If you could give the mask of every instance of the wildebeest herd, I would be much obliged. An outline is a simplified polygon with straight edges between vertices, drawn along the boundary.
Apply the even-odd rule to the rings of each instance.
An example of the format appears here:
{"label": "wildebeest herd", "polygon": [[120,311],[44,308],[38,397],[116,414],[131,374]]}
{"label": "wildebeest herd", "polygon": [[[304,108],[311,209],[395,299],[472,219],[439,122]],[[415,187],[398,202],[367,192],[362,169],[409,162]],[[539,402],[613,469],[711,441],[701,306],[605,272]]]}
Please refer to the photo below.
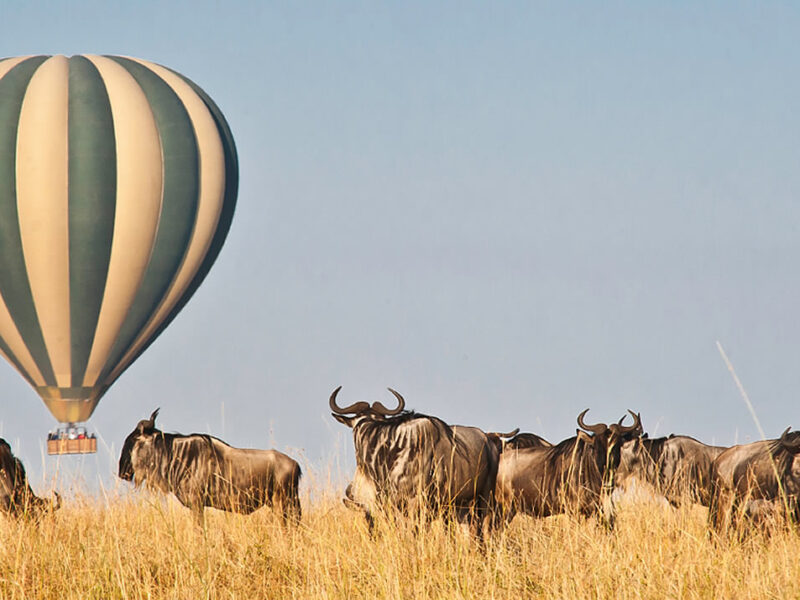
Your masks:
{"label": "wildebeest herd", "polygon": [[[597,516],[609,529],[614,525],[614,489],[629,487],[634,480],[647,486],[676,506],[686,501],[709,507],[709,526],[718,533],[769,517],[786,517],[790,523],[800,523],[800,431],[785,430],[779,438],[730,447],[710,446],[688,436],[676,435],[652,439],[644,432],[640,415],[629,410],[633,423],[624,425],[627,415],[615,423],[586,423],[587,408],[578,415],[576,435],[554,445],[536,434],[487,432],[479,428],[448,424],[439,418],[406,410],[404,397],[390,388],[397,405],[389,409],[380,402],[358,402],[342,407],[336,402],[341,386],[330,395],[329,405],[333,418],[352,429],[357,469],[345,492],[344,504],[363,513],[372,529],[376,512],[391,509],[411,517],[429,518],[439,516],[465,525],[477,538],[502,527],[518,513],[541,517],[562,513]],[[173,493],[201,524],[206,507],[247,514],[263,506],[273,506],[288,524],[302,519],[299,495],[300,467],[295,460],[277,450],[237,449],[210,435],[165,433],[155,427],[158,408],[145,420],[140,421],[124,442],[119,461],[119,478],[165,493]],[[12,516],[31,515],[35,517],[61,507],[58,494],[50,501],[38,498],[31,489],[23,466],[5,441],[0,439],[0,510]]]}

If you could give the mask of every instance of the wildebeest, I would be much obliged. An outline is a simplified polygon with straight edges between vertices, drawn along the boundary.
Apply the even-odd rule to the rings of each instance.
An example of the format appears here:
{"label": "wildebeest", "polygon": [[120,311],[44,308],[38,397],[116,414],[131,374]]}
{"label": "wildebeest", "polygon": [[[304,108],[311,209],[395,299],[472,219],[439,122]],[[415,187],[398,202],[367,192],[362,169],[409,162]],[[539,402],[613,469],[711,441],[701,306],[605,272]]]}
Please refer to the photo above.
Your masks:
{"label": "wildebeest", "polygon": [[142,420],[126,439],[120,456],[118,475],[122,480],[133,481],[136,486],[143,484],[165,493],[173,493],[183,505],[191,509],[198,523],[202,522],[205,506],[248,515],[264,505],[277,505],[281,510],[285,520],[300,520],[301,512],[298,490],[301,469],[295,460],[277,450],[245,449],[235,448],[215,437],[205,434],[182,435],[162,432],[155,427],[157,408],[147,420]]}
{"label": "wildebeest", "polygon": [[47,511],[54,511],[61,507],[61,498],[56,491],[52,500],[37,497],[30,486],[25,469],[21,461],[13,455],[10,446],[4,439],[0,438],[0,511],[15,517],[26,516],[38,517]]}
{"label": "wildebeest", "polygon": [[771,504],[775,513],[783,513],[796,523],[800,522],[800,507],[797,502],[800,495],[800,431],[790,432],[788,427],[779,439],[765,440],[731,447],[720,454],[712,464],[712,495],[709,517],[710,526],[721,533],[730,526],[736,526],[742,518],[771,512],[768,508]]}
{"label": "wildebeest", "polygon": [[707,445],[689,436],[675,435],[651,439],[645,434],[640,438],[634,438],[623,445],[620,456],[620,466],[617,472],[617,481],[619,485],[626,486],[632,477],[650,484],[674,506],[678,506],[686,500],[708,506],[711,494],[711,465],[714,460],[727,447]]}
{"label": "wildebeest", "polygon": [[509,522],[518,511],[540,517],[572,511],[587,515],[602,511],[606,524],[613,527],[613,509],[610,505],[610,492],[613,485],[614,471],[619,463],[620,446],[627,440],[642,433],[640,416],[630,411],[634,418],[633,426],[625,426],[620,423],[587,425],[584,420],[587,408],[576,419],[581,430],[576,430],[577,435],[552,446],[505,449],[501,455],[496,488],[496,499],[502,518]]}
{"label": "wildebeest", "polygon": [[329,404],[333,418],[353,429],[357,468],[353,481],[347,486],[345,504],[363,510],[371,526],[373,513],[381,506],[393,507],[410,514],[428,516],[441,514],[446,518],[455,517],[459,522],[468,524],[472,532],[480,538],[491,507],[499,456],[498,446],[479,428],[450,425],[438,418],[404,410],[405,401],[401,395],[390,388],[398,403],[396,408],[389,410],[380,402],[358,402],[343,408],[335,403],[341,386],[330,395]]}

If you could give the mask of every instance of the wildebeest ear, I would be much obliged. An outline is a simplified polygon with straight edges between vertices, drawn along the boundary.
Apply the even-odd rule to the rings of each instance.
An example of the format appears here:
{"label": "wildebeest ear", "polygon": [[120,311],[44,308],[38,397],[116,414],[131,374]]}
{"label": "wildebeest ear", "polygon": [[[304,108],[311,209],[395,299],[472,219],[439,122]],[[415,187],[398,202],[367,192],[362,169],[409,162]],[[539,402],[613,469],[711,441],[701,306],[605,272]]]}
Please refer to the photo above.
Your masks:
{"label": "wildebeest ear", "polygon": [[350,416],[342,415],[334,413],[330,413],[334,418],[341,423],[351,428],[353,427],[354,421],[356,417],[354,416]]}
{"label": "wildebeest ear", "polygon": [[649,439],[649,435],[648,433],[644,433],[641,437],[641,439]]}

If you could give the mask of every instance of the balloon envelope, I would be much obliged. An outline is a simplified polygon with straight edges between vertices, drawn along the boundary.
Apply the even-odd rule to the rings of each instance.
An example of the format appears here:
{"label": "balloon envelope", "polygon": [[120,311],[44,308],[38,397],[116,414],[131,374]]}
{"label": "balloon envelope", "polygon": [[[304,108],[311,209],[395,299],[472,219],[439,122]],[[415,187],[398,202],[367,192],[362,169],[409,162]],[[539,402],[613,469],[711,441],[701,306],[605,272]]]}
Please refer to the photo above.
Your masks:
{"label": "balloon envelope", "polygon": [[225,119],[211,99],[190,80],[165,67],[134,58],[88,55],[84,56],[32,56],[0,60],[0,351],[35,389],[59,422],[87,421],[104,392],[172,320],[201,283],[219,253],[232,221],[238,183],[238,167],[234,142]]}

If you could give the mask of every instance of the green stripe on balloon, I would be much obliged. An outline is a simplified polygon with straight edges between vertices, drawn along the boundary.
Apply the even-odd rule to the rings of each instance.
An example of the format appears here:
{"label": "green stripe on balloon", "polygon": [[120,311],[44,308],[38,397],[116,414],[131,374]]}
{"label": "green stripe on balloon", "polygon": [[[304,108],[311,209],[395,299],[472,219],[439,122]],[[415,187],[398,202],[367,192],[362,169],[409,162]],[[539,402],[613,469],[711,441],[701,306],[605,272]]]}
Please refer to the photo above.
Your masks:
{"label": "green stripe on balloon", "polygon": [[20,112],[26,89],[36,69],[49,57],[37,56],[23,61],[10,70],[0,81],[0,291],[12,318],[25,344],[47,385],[54,386],[56,382],[52,367],[43,338],[41,327],[36,313],[24,258],[18,220],[16,189],[16,159],[17,135]]}
{"label": "green stripe on balloon", "polygon": [[31,377],[24,368],[10,348],[4,341],[1,337],[0,340],[0,350],[2,350],[15,367],[16,367],[29,384],[35,387],[35,383]]}
{"label": "green stripe on balloon", "polygon": [[102,78],[94,65],[84,57],[71,57],[69,61],[68,133],[69,205],[69,259],[72,385],[81,387],[93,343],[107,278],[113,238],[117,180],[114,126],[110,103]]}
{"label": "green stripe on balloon", "polygon": [[126,69],[135,79],[147,98],[153,112],[161,140],[164,171],[164,184],[163,201],[158,230],[151,257],[141,284],[98,382],[103,382],[117,366],[142,332],[166,295],[180,267],[190,242],[196,218],[200,189],[200,159],[193,125],[183,104],[173,89],[157,75],[139,63],[126,58],[110,57]]}
{"label": "green stripe on balloon", "polygon": [[137,352],[128,365],[133,363],[150,345],[173,320],[193,295],[202,283],[213,265],[224,243],[230,228],[236,204],[239,176],[237,151],[231,130],[221,111],[209,96],[191,80],[171,69],[169,69],[189,85],[193,90],[203,101],[210,112],[216,124],[222,143],[224,154],[226,179],[223,203],[217,227],[206,255],[186,291],[151,337]]}

